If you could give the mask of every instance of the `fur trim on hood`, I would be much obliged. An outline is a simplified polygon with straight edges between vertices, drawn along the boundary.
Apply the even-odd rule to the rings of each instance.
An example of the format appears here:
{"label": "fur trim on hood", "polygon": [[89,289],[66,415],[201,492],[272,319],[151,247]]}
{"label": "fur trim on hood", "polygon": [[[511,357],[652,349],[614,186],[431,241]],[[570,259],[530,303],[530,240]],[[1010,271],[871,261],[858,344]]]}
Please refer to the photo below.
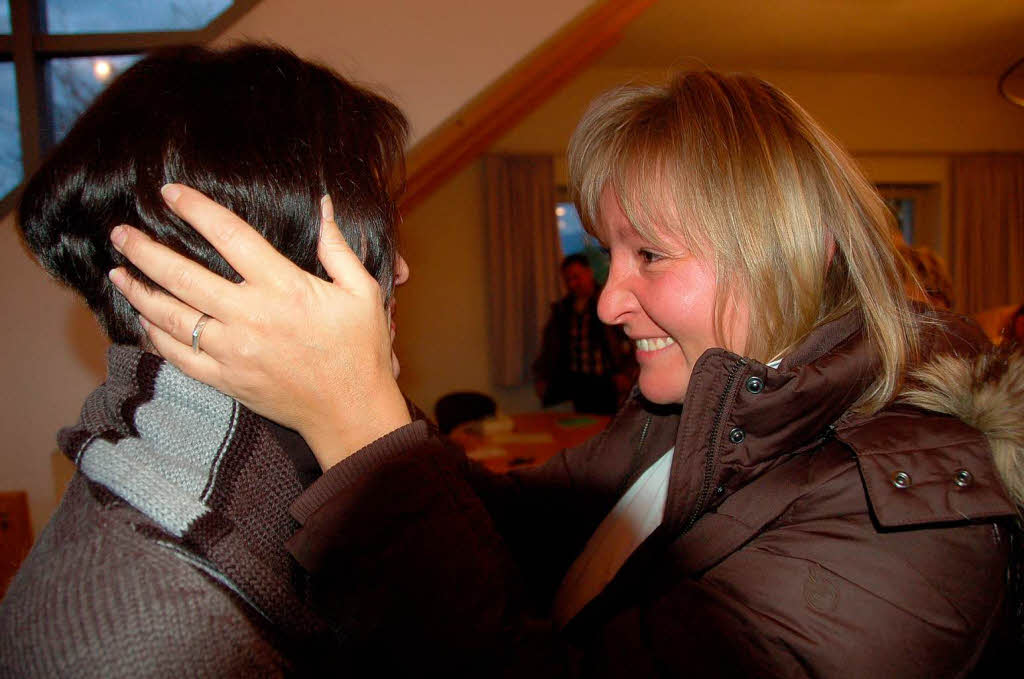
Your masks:
{"label": "fur trim on hood", "polygon": [[940,355],[911,373],[911,386],[900,395],[899,401],[921,408],[954,416],[983,433],[988,440],[996,466],[1012,500],[1020,507],[1024,507],[1024,349],[1001,346],[974,357],[965,358],[950,354]]}

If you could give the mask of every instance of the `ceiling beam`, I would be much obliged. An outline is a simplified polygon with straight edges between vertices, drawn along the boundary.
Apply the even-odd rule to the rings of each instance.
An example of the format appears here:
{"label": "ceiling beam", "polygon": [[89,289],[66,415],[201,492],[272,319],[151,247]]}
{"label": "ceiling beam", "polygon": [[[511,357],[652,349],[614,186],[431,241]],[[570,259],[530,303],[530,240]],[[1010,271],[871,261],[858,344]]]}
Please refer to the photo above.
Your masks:
{"label": "ceiling beam", "polygon": [[454,175],[484,152],[500,137],[618,42],[624,29],[656,0],[604,0],[588,9],[546,41],[417,144],[408,154],[406,186],[401,202],[402,213],[407,213]]}

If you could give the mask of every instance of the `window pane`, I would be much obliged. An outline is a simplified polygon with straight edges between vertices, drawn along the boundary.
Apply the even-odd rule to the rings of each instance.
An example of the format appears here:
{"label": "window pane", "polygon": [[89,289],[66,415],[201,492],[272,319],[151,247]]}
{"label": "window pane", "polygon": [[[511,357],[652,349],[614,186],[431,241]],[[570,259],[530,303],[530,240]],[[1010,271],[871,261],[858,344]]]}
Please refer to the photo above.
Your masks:
{"label": "window pane", "polygon": [[147,31],[192,30],[202,28],[233,4],[233,0],[45,0],[45,27],[48,32],[61,34],[76,33],[143,32]]}
{"label": "window pane", "polygon": [[52,59],[47,61],[45,69],[48,104],[51,116],[50,125],[53,141],[57,142],[65,136],[77,118],[88,106],[99,92],[118,75],[138,60],[141,55],[123,55]]}
{"label": "window pane", "polygon": [[10,7],[9,0],[0,0],[0,34],[10,34],[11,32]]}
{"label": "window pane", "polygon": [[17,105],[16,86],[13,62],[1,62],[0,67],[0,198],[9,193],[22,180],[22,158],[20,142],[19,115]]}
{"label": "window pane", "polygon": [[598,241],[584,230],[581,219],[575,206],[572,202],[558,202],[556,206],[556,217],[559,237],[563,256],[582,253],[588,258],[598,283],[603,285],[607,278],[609,265],[609,258],[602,249]]}

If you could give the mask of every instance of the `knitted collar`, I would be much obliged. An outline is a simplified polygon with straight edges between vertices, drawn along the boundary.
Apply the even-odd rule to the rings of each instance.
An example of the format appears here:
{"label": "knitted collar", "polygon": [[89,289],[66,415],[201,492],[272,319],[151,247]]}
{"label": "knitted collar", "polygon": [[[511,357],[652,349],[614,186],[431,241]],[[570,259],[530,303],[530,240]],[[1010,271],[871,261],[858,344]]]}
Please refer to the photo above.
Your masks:
{"label": "knitted collar", "polygon": [[308,592],[296,564],[284,548],[284,542],[299,526],[286,511],[303,489],[294,465],[267,425],[267,421],[215,389],[190,378],[159,357],[129,346],[112,346],[108,353],[108,379],[85,400],[79,424],[59,431],[59,446],[93,485],[107,489],[96,496],[110,505],[125,501],[149,520],[136,523],[135,529],[176,550],[197,567],[230,586],[298,647],[306,649],[324,633],[324,625],[308,604]]}
{"label": "knitted collar", "polygon": [[[131,346],[115,345],[108,352],[108,379],[85,400],[79,424],[59,431],[58,446],[88,479],[135,507],[170,535],[181,539],[219,512],[221,521],[254,526],[285,520],[286,512],[266,505],[280,493],[285,508],[302,490],[294,467],[263,420],[231,398],[187,376],[157,356]],[[258,468],[260,477],[253,480],[274,490],[229,483],[248,468]],[[263,503],[255,522],[242,507],[256,503]]]}

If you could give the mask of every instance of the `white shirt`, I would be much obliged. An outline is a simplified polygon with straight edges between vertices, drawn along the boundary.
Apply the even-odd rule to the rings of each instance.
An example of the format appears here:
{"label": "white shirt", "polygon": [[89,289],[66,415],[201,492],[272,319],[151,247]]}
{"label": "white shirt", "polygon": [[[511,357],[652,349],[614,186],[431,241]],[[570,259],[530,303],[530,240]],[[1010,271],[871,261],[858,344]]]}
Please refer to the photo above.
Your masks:
{"label": "white shirt", "polygon": [[626,492],[598,527],[563,579],[553,603],[553,616],[559,627],[563,626],[608,584],[630,555],[662,522],[667,496],[667,489],[674,448],[672,448],[647,469]]}
{"label": "white shirt", "polygon": [[[612,509],[596,530],[563,579],[555,598],[552,610],[556,622],[561,628],[608,584],[631,554],[663,521],[674,448],[671,448],[643,473]],[[768,368],[778,368],[782,358],[767,363]]]}

